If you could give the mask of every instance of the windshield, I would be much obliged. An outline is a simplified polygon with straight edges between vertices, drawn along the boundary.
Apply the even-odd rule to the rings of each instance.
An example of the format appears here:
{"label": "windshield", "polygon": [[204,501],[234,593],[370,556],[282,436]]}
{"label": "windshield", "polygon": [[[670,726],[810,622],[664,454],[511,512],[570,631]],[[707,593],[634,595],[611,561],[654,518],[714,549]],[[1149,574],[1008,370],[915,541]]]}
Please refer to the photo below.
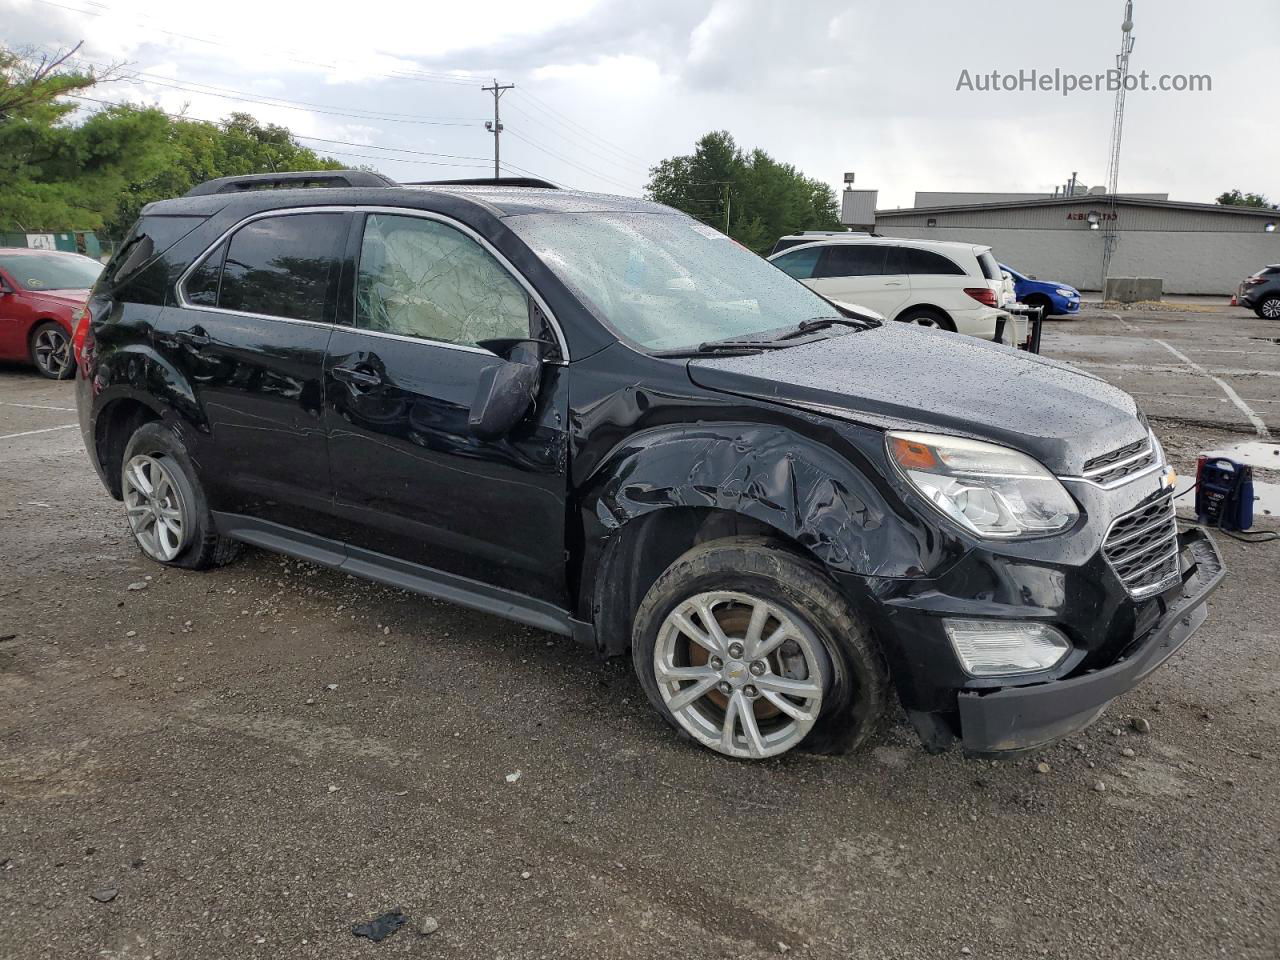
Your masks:
{"label": "windshield", "polygon": [[0,258],[0,265],[18,285],[28,290],[79,290],[91,288],[103,268],[102,264],[90,258],[72,254],[41,253],[13,255]]}
{"label": "windshield", "polygon": [[620,335],[648,350],[670,350],[795,326],[805,320],[839,315],[832,305],[766,261],[715,230],[681,213],[526,214],[504,220],[556,275]]}

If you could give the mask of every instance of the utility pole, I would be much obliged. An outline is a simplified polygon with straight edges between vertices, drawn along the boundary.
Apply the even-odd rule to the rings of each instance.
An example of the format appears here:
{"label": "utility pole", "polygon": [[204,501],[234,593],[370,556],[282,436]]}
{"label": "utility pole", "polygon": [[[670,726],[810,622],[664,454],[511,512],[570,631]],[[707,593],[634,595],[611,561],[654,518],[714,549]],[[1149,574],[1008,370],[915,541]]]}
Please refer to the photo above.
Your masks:
{"label": "utility pole", "polygon": [[731,202],[730,185],[727,181],[725,184],[725,226],[724,232],[727,237],[730,232],[730,208]]}
{"label": "utility pole", "polygon": [[499,102],[502,92],[514,88],[515,84],[499,84],[495,77],[492,86],[485,86],[481,88],[486,92],[492,92],[494,103],[494,120],[485,122],[485,128],[494,134],[494,176],[495,180],[500,178],[500,135],[504,126],[500,123]]}
{"label": "utility pole", "polygon": [[1104,288],[1118,238],[1117,231],[1118,209],[1117,197],[1119,168],[1130,58],[1135,42],[1132,32],[1134,24],[1133,11],[1133,0],[1126,0],[1120,50],[1116,57],[1116,70],[1120,81],[1116,92],[1108,166],[1107,182],[1108,206],[1103,225],[1102,284]]}

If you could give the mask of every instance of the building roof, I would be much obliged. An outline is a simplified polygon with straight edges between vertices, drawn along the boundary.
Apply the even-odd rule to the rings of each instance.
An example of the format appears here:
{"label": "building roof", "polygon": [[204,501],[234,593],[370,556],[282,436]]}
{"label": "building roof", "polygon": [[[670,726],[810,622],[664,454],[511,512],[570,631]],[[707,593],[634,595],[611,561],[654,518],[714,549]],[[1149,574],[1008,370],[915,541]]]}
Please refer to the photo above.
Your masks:
{"label": "building roof", "polygon": [[978,210],[1000,210],[1078,206],[1106,207],[1110,205],[1151,208],[1190,212],[1210,212],[1262,217],[1273,219],[1280,217],[1279,209],[1153,199],[1119,194],[1112,196],[1106,194],[982,203],[974,203],[875,210],[877,219],[899,216],[956,212],[971,213]]}

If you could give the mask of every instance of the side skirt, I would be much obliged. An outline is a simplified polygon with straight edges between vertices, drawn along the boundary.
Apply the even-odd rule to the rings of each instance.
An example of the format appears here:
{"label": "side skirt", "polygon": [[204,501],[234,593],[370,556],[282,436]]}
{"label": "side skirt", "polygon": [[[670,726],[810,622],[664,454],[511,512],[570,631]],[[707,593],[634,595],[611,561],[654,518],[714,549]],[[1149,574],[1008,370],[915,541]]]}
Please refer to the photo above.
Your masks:
{"label": "side skirt", "polygon": [[571,637],[591,647],[595,646],[594,629],[591,624],[574,619],[564,610],[550,603],[439,570],[317,536],[286,526],[241,515],[214,511],[213,519],[220,534],[267,550],[284,554],[409,591],[515,621],[546,631]]}

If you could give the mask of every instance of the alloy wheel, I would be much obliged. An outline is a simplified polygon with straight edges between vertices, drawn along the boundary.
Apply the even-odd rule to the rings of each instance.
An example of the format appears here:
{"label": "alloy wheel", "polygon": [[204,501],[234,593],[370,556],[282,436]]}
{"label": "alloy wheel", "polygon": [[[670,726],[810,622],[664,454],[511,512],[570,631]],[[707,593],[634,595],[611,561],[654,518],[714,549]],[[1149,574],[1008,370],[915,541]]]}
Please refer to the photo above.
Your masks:
{"label": "alloy wheel", "polygon": [[824,646],[805,622],[776,603],[744,593],[719,591],[696,594],[679,604],[660,625],[654,651],[653,667],[661,698],[678,724],[698,742],[728,756],[757,759],[776,755],[791,749],[807,735],[818,718],[832,667]]}
{"label": "alloy wheel", "polygon": [[154,559],[165,562],[174,560],[186,544],[186,533],[189,528],[184,501],[180,489],[163,458],[140,454],[131,458],[123,474],[123,495],[129,522],[134,535],[144,552]]}
{"label": "alloy wheel", "polygon": [[70,338],[59,328],[50,326],[39,331],[32,340],[32,359],[44,374],[56,379],[61,378],[66,372],[72,362]]}
{"label": "alloy wheel", "polygon": [[1268,319],[1280,319],[1280,298],[1273,297],[1264,301],[1261,306],[1261,312],[1263,316]]}

